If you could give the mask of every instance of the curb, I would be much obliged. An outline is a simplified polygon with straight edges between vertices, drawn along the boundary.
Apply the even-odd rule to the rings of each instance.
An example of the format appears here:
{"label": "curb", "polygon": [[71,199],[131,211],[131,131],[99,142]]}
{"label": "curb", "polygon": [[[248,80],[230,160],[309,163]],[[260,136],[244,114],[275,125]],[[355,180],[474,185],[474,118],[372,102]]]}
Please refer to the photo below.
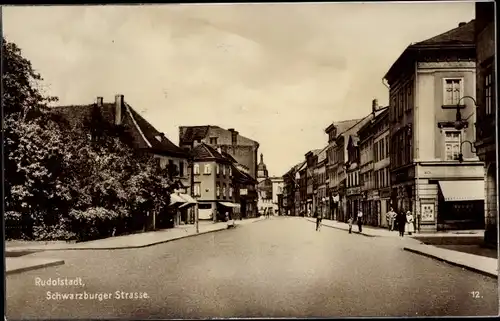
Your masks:
{"label": "curb", "polygon": [[57,266],[66,264],[64,260],[59,260],[55,261],[42,264],[39,264],[31,266],[16,269],[8,271],[5,272],[6,275],[19,274],[25,272],[44,268],[49,267]]}
{"label": "curb", "polygon": [[[335,229],[341,230],[347,232],[348,232],[348,229],[343,229],[345,228],[337,227],[323,224],[321,225],[322,227],[324,226]],[[361,233],[353,231],[352,230],[352,234],[356,234],[361,235],[367,237],[379,237],[375,235],[364,234],[366,233]],[[314,223],[316,222],[309,220],[308,220],[309,222]]]}
{"label": "curb", "polygon": [[[9,251],[7,248],[4,252],[12,252],[10,253],[21,251],[21,252],[30,251],[36,252],[55,251],[71,251],[94,250],[124,250],[129,249],[144,248],[165,243],[182,239],[190,237],[197,236],[205,234],[227,230],[227,226],[225,226],[220,228],[212,230],[191,234],[165,240],[155,242],[142,245],[133,246],[117,247],[108,247],[86,248],[82,248],[84,247],[78,248],[72,247],[66,248],[44,249],[35,249],[37,248],[31,249],[13,250]],[[257,220],[251,223],[262,221],[263,220]],[[242,226],[237,223],[235,227]]]}
{"label": "curb", "polygon": [[463,264],[451,261],[435,255],[427,253],[414,249],[406,247],[404,247],[403,250],[420,255],[431,258],[435,259],[442,262],[448,263],[448,264],[463,268],[476,273],[496,279],[498,279],[498,274],[492,273],[482,270]]}

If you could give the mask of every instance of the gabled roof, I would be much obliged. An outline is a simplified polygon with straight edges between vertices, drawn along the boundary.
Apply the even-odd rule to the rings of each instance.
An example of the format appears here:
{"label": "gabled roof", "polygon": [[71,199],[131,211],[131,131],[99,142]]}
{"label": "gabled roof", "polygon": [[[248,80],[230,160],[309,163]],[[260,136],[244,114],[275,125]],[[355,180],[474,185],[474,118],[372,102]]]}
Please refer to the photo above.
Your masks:
{"label": "gabled roof", "polygon": [[475,38],[474,34],[475,28],[475,20],[471,20],[471,21],[463,25],[428,39],[420,42],[415,43],[413,46],[419,46],[436,45],[443,46],[441,45],[460,44],[471,44],[475,43]]}
{"label": "gabled roof", "polygon": [[209,125],[205,125],[203,126],[191,126],[181,127],[184,128],[184,132],[180,132],[180,135],[179,144],[188,143],[190,144],[197,140],[201,140],[200,141],[206,137],[208,133],[210,127]]}
{"label": "gabled roof", "polygon": [[328,146],[324,147],[318,154],[318,163],[325,161],[327,157],[326,151],[328,147]]}
{"label": "gabled roof", "polygon": [[204,143],[201,143],[192,149],[190,152],[191,155],[195,161],[214,160],[222,162],[230,162],[230,160],[225,157],[215,149],[209,145]]}
{"label": "gabled roof", "polygon": [[[135,139],[134,143],[138,149],[148,149],[152,152],[165,155],[179,157],[187,157],[187,153],[170,141],[164,134],[160,132],[128,104],[124,101],[124,112],[122,122],[128,132],[130,132]],[[92,113],[95,108],[99,108],[101,114],[104,120],[110,123],[114,123],[115,107],[115,103],[104,103],[99,107],[96,104],[82,105],[56,106],[51,108],[50,111],[60,116],[67,121],[72,128],[84,129],[85,122],[91,118]],[[157,137],[161,138],[158,141]]]}
{"label": "gabled roof", "polygon": [[377,122],[382,118],[387,115],[389,111],[389,107],[387,105],[386,107],[382,107],[377,110],[374,115],[374,116],[371,121],[366,123],[358,129],[358,134],[361,140],[364,135],[365,137],[364,132],[369,131],[373,124]]}
{"label": "gabled roof", "polygon": [[418,52],[422,50],[432,50],[461,49],[470,49],[475,47],[475,38],[474,34],[475,30],[475,20],[471,20],[470,22],[433,37],[426,40],[409,45],[398,58],[389,69],[384,78],[390,81],[391,76],[396,73],[396,70],[399,70],[399,66],[409,61],[416,59]]}

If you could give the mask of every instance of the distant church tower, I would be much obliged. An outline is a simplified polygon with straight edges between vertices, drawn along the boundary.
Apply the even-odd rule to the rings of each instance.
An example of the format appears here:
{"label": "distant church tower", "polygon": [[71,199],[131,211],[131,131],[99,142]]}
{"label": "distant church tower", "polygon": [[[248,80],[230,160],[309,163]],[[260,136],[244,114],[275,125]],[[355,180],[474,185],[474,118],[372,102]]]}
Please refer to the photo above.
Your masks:
{"label": "distant church tower", "polygon": [[260,161],[258,165],[257,178],[258,183],[262,182],[263,181],[268,178],[268,171],[266,166],[263,160],[263,155],[261,152],[260,157]]}

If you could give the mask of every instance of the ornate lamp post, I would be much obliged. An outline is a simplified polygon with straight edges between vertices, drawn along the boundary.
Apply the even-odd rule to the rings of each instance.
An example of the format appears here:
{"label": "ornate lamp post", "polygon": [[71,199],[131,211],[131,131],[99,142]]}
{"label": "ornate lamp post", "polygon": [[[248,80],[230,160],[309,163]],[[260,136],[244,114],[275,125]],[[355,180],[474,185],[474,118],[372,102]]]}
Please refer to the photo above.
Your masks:
{"label": "ornate lamp post", "polygon": [[456,108],[456,112],[455,129],[460,130],[468,126],[468,124],[467,119],[472,116],[475,112],[472,113],[468,118],[464,119],[462,119],[462,117],[460,109],[460,104],[463,99],[467,98],[471,99],[474,103],[474,104],[477,109],[477,103],[475,99],[471,96],[462,96],[457,103]]}

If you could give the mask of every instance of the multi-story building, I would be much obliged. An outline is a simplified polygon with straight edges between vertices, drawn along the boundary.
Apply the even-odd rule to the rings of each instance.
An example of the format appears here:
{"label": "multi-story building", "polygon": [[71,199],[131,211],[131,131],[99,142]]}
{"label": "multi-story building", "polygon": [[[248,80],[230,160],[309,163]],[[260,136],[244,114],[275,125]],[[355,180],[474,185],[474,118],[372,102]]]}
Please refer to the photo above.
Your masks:
{"label": "multi-story building", "polygon": [[[192,149],[194,144],[204,143],[216,149],[220,148],[222,152],[229,154],[232,157],[240,164],[247,168],[250,176],[255,179],[257,178],[257,156],[259,145],[257,142],[241,135],[237,131],[232,128],[227,130],[218,126],[204,125],[206,126],[183,126],[179,127],[179,146],[186,151]],[[250,216],[257,215],[257,195],[253,200],[249,194],[246,203],[247,208],[241,209],[241,211],[246,213]]]}
{"label": "multi-story building", "polygon": [[296,212],[301,216],[308,216],[307,200],[308,202],[308,171],[307,162],[305,161],[297,170],[299,174],[298,179],[299,186],[298,191],[296,206]]}
{"label": "multi-story building", "polygon": [[319,152],[318,152],[316,165],[314,169],[314,179],[315,183],[314,198],[315,198],[314,203],[316,204],[316,208],[319,214],[324,218],[331,219],[331,213],[329,210],[329,201],[327,193],[327,184],[326,167],[328,159],[327,158],[327,147],[325,147]]}
{"label": "multi-story building", "polygon": [[390,171],[390,147],[389,124],[389,108],[384,108],[381,113],[377,115],[371,124],[371,131],[373,139],[373,167],[375,184],[375,188],[372,192],[373,198],[376,204],[374,207],[378,209],[379,217],[379,226],[387,227],[388,225],[385,215],[391,207]]}
{"label": "multi-story building", "polygon": [[[335,180],[338,185],[337,190],[337,198],[339,201],[339,213],[338,220],[345,222],[349,219],[349,215],[358,210],[359,200],[360,196],[359,191],[359,173],[355,166],[351,166],[350,162],[354,159],[359,162],[359,155],[357,160],[353,151],[351,154],[351,159],[349,159],[349,152],[348,145],[350,141],[350,137],[353,136],[352,145],[357,147],[357,133],[358,129],[371,120],[372,113],[357,121],[352,126],[347,128],[342,132],[337,135],[334,155],[336,164]],[[350,200],[348,203],[348,195]]]}
{"label": "multi-story building", "polygon": [[[188,154],[169,140],[163,133],[159,131],[136,111],[131,105],[126,102],[123,95],[117,94],[113,102],[103,102],[103,97],[97,97],[96,103],[85,105],[59,106],[50,109],[52,113],[62,116],[73,129],[86,131],[89,139],[93,140],[93,133],[89,132],[87,124],[92,117],[98,117],[103,121],[114,126],[123,128],[131,139],[130,143],[134,148],[153,155],[158,161],[162,168],[167,168],[171,179],[176,183],[177,188],[171,196],[172,204],[169,208],[169,213],[172,213],[174,224],[192,223],[196,207],[191,196],[191,185]],[[163,227],[161,222],[169,224],[160,218],[155,221],[158,228]]]}
{"label": "multi-story building", "polygon": [[356,217],[357,211],[361,209],[362,201],[362,196],[360,186],[360,180],[359,176],[360,172],[360,160],[359,137],[354,133],[348,136],[347,153],[346,178],[346,183],[347,217]]}
{"label": "multi-story building", "polygon": [[242,165],[237,163],[233,163],[233,177],[234,175],[233,183],[236,203],[240,205],[240,212],[241,218],[255,217],[257,212],[257,208],[254,200],[258,197],[257,192],[256,185],[257,187],[257,181],[251,177],[249,169]]}
{"label": "multi-story building", "polygon": [[230,154],[239,163],[250,169],[250,174],[253,178],[257,178],[258,153],[259,143],[241,135],[234,128],[226,129],[217,126],[206,125],[204,126],[183,126],[179,127],[179,146],[184,149],[185,148],[190,149],[194,141],[202,142],[216,148],[221,148],[221,150]]}
{"label": "multi-story building", "polygon": [[273,213],[275,214],[282,215],[281,210],[282,205],[281,201],[283,195],[284,181],[282,177],[270,177],[270,180],[272,184],[272,197]]}
{"label": "multi-story building", "polygon": [[304,160],[291,168],[288,172],[283,175],[283,185],[284,183],[283,192],[283,208],[286,215],[295,216],[299,215],[299,213],[296,209],[296,205],[300,203],[300,196],[299,183],[297,179],[298,169],[304,164]]}
{"label": "multi-story building", "polygon": [[475,2],[475,16],[476,14],[475,25],[476,63],[476,97],[477,101],[476,142],[477,154],[481,160],[485,163],[485,234],[485,243],[492,245],[497,245],[498,209],[497,163],[496,136],[496,132],[495,121],[497,117],[496,81],[497,77],[495,73],[495,50],[496,46],[495,35],[495,25],[494,21],[495,11],[495,6],[494,2]]}
{"label": "multi-story building", "polygon": [[318,156],[320,149],[316,149],[310,151],[305,154],[306,164],[306,181],[307,191],[306,206],[306,210],[307,216],[312,216],[316,214],[317,206],[315,196],[315,189],[317,192],[317,186],[318,182],[315,179],[314,172],[317,164]]}
{"label": "multi-story building", "polygon": [[240,205],[236,203],[236,196],[234,192],[233,179],[233,168],[231,160],[223,156],[221,149],[217,150],[210,146],[204,143],[199,144],[195,142],[195,146],[190,152],[193,161],[194,189],[194,196],[198,202],[199,216],[199,220],[212,220],[216,221],[225,219],[225,213],[234,214],[234,209],[238,209]]}
{"label": "multi-story building", "polygon": [[344,162],[343,153],[343,144],[337,145],[337,138],[347,130],[356,125],[361,120],[359,119],[335,122],[330,125],[325,129],[325,133],[328,135],[327,158],[327,165],[326,170],[328,178],[328,194],[330,202],[330,210],[334,220],[339,220],[343,221],[343,215],[345,208],[341,205],[345,203],[343,199],[346,196],[340,194],[343,189],[339,187],[342,181],[339,176],[340,168],[342,168]]}
{"label": "multi-story building", "polygon": [[[484,228],[484,166],[470,148],[461,148],[465,144],[475,139],[475,108],[473,100],[467,97],[475,97],[475,62],[474,21],[467,23],[460,23],[458,27],[442,34],[421,42],[410,45],[393,64],[385,76],[389,86],[390,109],[391,171],[392,199],[395,209],[399,211],[411,211],[417,214],[417,229],[430,231],[461,228]],[[463,163],[458,160],[460,155],[463,155]]]}
{"label": "multi-story building", "polygon": [[388,107],[379,108],[376,98],[372,104],[372,113],[375,117],[359,129],[358,134],[360,141],[360,183],[361,193],[363,197],[362,204],[362,210],[364,214],[366,224],[374,226],[378,226],[383,223],[382,214],[386,212],[386,208],[382,209],[380,199],[380,189],[385,187],[383,180],[388,177],[388,170],[380,167],[386,164],[379,162],[383,159],[387,164],[389,160],[384,157],[389,154],[385,145],[388,141],[387,134],[381,137],[380,132],[380,122],[388,113]]}

